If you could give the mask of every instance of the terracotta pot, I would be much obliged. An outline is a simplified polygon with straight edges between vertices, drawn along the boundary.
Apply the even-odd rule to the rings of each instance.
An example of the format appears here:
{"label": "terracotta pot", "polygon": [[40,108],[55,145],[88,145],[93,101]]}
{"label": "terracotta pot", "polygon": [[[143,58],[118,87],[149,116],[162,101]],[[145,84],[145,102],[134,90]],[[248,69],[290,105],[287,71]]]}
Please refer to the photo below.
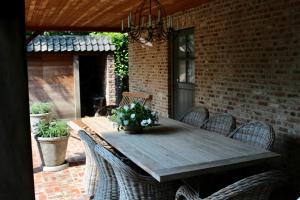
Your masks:
{"label": "terracotta pot", "polygon": [[40,121],[44,119],[46,120],[50,120],[51,116],[51,112],[47,113],[41,114],[30,114],[30,120],[31,128],[31,132],[34,136],[35,135],[37,130],[37,126],[36,126],[39,122]]}
{"label": "terracotta pot", "polygon": [[36,140],[38,145],[38,148],[42,163],[43,166],[50,167],[62,165],[65,161],[67,146],[70,133],[68,136],[49,138],[39,137],[35,137]]}

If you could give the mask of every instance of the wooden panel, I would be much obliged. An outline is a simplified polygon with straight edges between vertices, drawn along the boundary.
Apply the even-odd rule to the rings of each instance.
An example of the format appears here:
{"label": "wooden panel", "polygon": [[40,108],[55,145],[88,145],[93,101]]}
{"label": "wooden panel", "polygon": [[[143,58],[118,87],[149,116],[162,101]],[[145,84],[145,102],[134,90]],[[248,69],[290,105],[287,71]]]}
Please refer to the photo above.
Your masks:
{"label": "wooden panel", "polygon": [[61,118],[69,118],[73,119],[75,115],[74,88],[73,63],[73,56],[45,55],[36,56],[32,55],[28,57],[28,82],[30,102],[36,102],[40,101],[45,102],[50,102],[54,107],[54,116]]}
{"label": "wooden panel", "polygon": [[73,59],[74,78],[74,94],[75,112],[75,118],[80,118],[81,116],[81,109],[80,92],[80,82],[79,65],[79,58],[78,56],[74,56]]}
{"label": "wooden panel", "polygon": [[187,125],[178,121],[167,119],[160,119],[161,126],[146,129],[143,134],[126,134],[123,132],[117,132],[110,121],[102,116],[98,118],[83,118],[82,121],[113,146],[150,174],[156,179],[161,182],[189,177],[204,173],[238,167],[251,164],[279,156],[278,154],[254,147],[229,138]]}
{"label": "wooden panel", "polygon": [[[26,14],[26,25],[28,30],[78,30],[101,31],[120,31],[121,27],[121,19],[127,20],[128,12],[135,10],[141,2],[140,0],[120,0],[116,1],[104,0],[101,1],[97,0],[75,0],[71,1],[67,0],[53,0],[49,1],[43,0],[26,0],[25,8]],[[195,7],[207,1],[208,0],[188,0],[184,1],[168,0],[161,0],[161,2],[165,7],[168,14],[170,14],[190,8]]]}

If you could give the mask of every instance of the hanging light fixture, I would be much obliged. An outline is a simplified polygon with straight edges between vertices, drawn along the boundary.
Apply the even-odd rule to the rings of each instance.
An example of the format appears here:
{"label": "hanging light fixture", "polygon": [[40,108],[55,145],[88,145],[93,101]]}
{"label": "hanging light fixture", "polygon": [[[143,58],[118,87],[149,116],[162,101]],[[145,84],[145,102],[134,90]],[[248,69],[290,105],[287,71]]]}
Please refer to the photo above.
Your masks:
{"label": "hanging light fixture", "polygon": [[129,40],[132,42],[137,42],[151,46],[154,40],[167,40],[168,36],[168,33],[172,31],[173,23],[171,17],[166,17],[166,12],[159,0],[144,0],[140,5],[137,10],[133,12],[133,17],[131,12],[129,13],[127,21],[127,26],[125,27],[124,19],[121,24],[122,32],[127,32],[129,36]]}

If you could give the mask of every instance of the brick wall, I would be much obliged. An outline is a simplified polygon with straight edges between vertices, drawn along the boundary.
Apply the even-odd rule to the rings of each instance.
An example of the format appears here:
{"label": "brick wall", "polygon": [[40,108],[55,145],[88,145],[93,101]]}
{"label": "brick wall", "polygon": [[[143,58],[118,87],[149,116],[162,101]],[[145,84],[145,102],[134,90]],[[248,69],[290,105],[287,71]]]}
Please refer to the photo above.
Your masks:
{"label": "brick wall", "polygon": [[146,92],[152,95],[151,108],[157,111],[164,116],[168,116],[168,58],[167,42],[161,42],[159,43],[154,43],[154,46],[150,48],[148,47],[142,47],[138,44],[129,43],[129,91],[137,91]]}
{"label": "brick wall", "polygon": [[106,104],[109,105],[115,105],[116,103],[116,96],[115,73],[115,69],[114,56],[111,54],[110,54],[106,56],[106,64],[105,69],[106,67],[105,74],[106,72],[105,81],[105,92]]}
{"label": "brick wall", "polygon": [[[195,104],[207,106],[211,113],[220,112],[228,112],[236,116],[240,123],[252,120],[259,120],[267,122],[275,128],[276,136],[275,151],[282,153],[284,162],[283,163],[295,177],[295,184],[300,188],[300,78],[300,2],[296,0],[268,0],[264,1],[252,0],[247,1],[237,0],[213,0],[196,8],[175,14],[173,23],[176,29],[194,28],[196,57],[195,63],[196,67],[196,81]],[[136,44],[129,44],[129,60],[130,90],[148,92],[154,96],[152,103],[154,108],[158,110],[166,116],[168,115],[168,83],[167,42],[156,44],[151,48],[143,48]]]}

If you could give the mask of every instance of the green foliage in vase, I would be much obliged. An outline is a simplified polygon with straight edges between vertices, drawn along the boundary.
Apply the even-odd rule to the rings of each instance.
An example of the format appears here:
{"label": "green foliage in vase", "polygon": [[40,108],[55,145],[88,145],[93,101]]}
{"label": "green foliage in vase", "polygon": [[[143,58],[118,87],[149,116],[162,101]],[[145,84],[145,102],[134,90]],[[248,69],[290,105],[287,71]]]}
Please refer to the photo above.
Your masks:
{"label": "green foliage in vase", "polygon": [[30,114],[43,114],[48,113],[50,112],[52,108],[50,104],[50,103],[39,102],[37,103],[33,103],[30,107]]}
{"label": "green foliage in vase", "polygon": [[109,117],[111,121],[115,122],[116,126],[117,126],[118,130],[123,129],[127,126],[136,127],[140,127],[142,128],[154,126],[158,121],[158,116],[156,112],[152,112],[148,107],[144,106],[143,106],[138,102],[134,102],[129,105],[121,106],[113,110],[112,111],[112,115],[110,116]]}
{"label": "green foliage in vase", "polygon": [[46,138],[59,137],[67,136],[69,133],[69,128],[66,122],[59,120],[53,119],[49,121],[45,120],[41,120],[37,125],[37,137],[42,137]]}

